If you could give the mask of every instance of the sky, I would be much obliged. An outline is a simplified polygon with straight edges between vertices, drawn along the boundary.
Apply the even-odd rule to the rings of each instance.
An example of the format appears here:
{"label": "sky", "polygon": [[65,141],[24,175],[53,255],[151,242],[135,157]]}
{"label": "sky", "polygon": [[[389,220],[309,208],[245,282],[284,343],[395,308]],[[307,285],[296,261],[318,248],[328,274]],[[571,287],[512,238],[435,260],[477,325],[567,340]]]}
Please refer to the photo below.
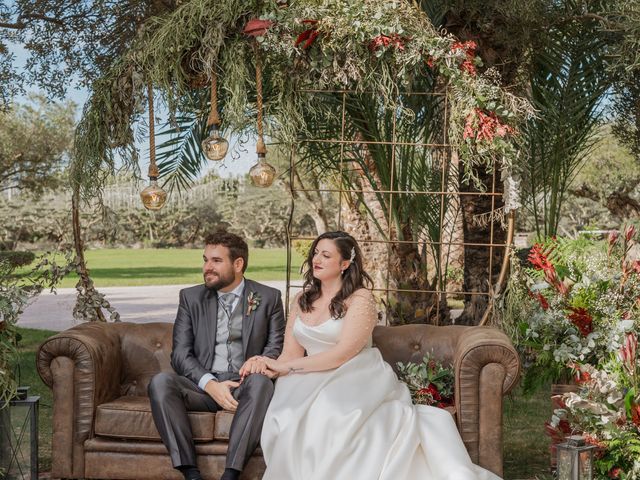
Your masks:
{"label": "sky", "polygon": [[[229,152],[222,162],[208,162],[210,167],[201,172],[203,176],[210,172],[215,172],[220,176],[224,178],[246,174],[257,159],[255,152],[255,140],[253,139],[240,148],[236,137],[227,138],[230,145]],[[77,118],[79,120],[81,116],[83,107],[89,96],[89,91],[85,88],[80,88],[72,87],[67,90],[65,100],[71,100],[78,105]],[[19,71],[23,68],[26,63],[28,53],[20,44],[13,44],[9,47],[15,56],[15,65]],[[140,153],[141,163],[141,171],[146,172],[148,168],[149,156],[149,152],[148,143],[144,142],[136,145]],[[33,88],[24,95],[15,99],[19,103],[26,102],[28,94],[39,93],[39,90]],[[156,107],[156,112],[158,116],[162,116],[162,109]]]}

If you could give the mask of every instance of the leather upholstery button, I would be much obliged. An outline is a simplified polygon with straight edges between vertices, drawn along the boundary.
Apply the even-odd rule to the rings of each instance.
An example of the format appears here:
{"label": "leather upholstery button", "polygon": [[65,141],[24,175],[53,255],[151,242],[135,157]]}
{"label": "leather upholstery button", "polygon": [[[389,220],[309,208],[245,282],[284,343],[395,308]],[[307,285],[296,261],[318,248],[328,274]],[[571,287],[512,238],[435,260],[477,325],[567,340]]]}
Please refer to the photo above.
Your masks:
{"label": "leather upholstery button", "polygon": [[137,380],[133,380],[132,383],[133,385],[137,385]]}
{"label": "leather upholstery button", "polygon": [[156,347],[159,348],[161,347],[161,343],[159,341],[157,344],[156,342]]}
{"label": "leather upholstery button", "polygon": [[416,351],[420,350],[420,345],[418,344],[414,344],[413,349]]}

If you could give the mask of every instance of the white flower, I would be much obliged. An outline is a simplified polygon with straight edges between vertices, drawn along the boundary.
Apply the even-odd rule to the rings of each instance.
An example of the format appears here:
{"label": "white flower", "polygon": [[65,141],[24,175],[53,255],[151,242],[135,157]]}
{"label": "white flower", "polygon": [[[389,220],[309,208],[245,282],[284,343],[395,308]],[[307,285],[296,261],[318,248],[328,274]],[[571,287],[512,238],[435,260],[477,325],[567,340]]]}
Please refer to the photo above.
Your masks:
{"label": "white flower", "polygon": [[619,391],[611,391],[607,397],[607,402],[612,405],[614,405],[618,402],[623,399],[622,393]]}

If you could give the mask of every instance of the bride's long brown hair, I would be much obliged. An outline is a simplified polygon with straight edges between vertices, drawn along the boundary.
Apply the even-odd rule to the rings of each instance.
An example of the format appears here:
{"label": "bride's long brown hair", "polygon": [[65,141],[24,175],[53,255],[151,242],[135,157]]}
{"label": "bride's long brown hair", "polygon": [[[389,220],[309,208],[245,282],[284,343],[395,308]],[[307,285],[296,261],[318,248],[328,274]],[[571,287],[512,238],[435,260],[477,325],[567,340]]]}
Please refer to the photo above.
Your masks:
{"label": "bride's long brown hair", "polygon": [[335,231],[323,233],[315,239],[310,248],[304,267],[304,279],[303,292],[300,296],[298,302],[302,311],[307,313],[313,311],[313,302],[319,298],[321,293],[321,282],[313,276],[313,259],[316,248],[319,241],[325,239],[333,240],[342,259],[349,260],[354,252],[355,256],[343,273],[341,288],[331,301],[329,308],[332,318],[342,318],[346,312],[345,300],[355,291],[373,284],[369,275],[363,270],[362,257],[361,251],[355,239],[346,232]]}

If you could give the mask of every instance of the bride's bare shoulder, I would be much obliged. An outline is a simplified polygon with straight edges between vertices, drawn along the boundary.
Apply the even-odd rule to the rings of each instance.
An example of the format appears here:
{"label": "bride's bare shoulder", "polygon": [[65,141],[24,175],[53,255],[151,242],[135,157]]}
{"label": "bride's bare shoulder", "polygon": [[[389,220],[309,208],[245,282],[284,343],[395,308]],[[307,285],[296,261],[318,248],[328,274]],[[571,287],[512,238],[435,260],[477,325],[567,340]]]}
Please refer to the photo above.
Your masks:
{"label": "bride's bare shoulder", "polygon": [[369,289],[363,287],[356,290],[346,299],[349,304],[354,303],[372,302],[375,301],[374,297],[372,293]]}

